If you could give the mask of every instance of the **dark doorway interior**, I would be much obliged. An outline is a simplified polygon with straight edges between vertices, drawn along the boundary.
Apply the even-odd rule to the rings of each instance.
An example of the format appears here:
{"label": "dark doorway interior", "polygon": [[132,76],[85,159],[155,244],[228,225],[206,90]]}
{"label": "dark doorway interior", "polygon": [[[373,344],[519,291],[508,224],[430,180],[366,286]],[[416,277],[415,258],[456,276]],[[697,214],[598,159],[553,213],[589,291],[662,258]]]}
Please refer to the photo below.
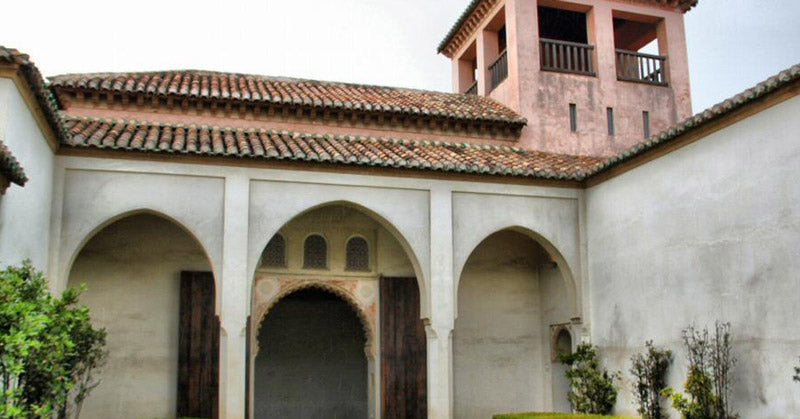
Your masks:
{"label": "dark doorway interior", "polygon": [[588,44],[588,37],[586,19],[586,14],[581,12],[553,8],[540,6],[538,10],[539,34],[541,38],[578,43],[584,44]]}
{"label": "dark doorway interior", "polygon": [[269,312],[259,328],[259,351],[255,359],[254,372],[254,418],[296,418],[355,419],[367,417],[367,395],[368,390],[367,365],[365,350],[366,338],[359,318],[351,307],[339,297],[331,293],[314,289],[309,289],[296,292],[280,300]]}

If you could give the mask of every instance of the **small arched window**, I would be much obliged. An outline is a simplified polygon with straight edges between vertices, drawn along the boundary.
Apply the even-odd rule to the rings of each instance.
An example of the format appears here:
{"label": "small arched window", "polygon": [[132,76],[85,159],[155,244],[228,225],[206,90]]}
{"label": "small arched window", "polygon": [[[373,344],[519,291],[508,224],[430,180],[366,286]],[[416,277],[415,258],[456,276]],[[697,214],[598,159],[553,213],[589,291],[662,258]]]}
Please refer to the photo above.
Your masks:
{"label": "small arched window", "polygon": [[269,267],[286,267],[286,242],[284,237],[280,233],[274,235],[267,245],[262,255],[262,266]]}
{"label": "small arched window", "polygon": [[359,237],[353,237],[346,243],[346,270],[353,271],[369,271],[369,249],[367,241],[363,238]]}
{"label": "small arched window", "polygon": [[557,361],[559,356],[564,356],[568,355],[572,353],[572,338],[570,332],[565,328],[561,328],[558,332],[554,343],[553,354],[554,361]]}
{"label": "small arched window", "polygon": [[321,235],[314,234],[307,237],[304,244],[304,262],[303,267],[307,269],[323,269],[327,268],[327,244],[325,240]]}

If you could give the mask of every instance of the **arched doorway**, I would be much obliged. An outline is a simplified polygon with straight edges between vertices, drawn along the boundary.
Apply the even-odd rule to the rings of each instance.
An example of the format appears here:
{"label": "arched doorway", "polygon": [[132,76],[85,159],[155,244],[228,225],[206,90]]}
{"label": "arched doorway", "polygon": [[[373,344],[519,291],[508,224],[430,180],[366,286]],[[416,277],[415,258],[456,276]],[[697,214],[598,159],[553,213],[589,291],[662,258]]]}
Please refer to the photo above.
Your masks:
{"label": "arched doorway", "polygon": [[368,368],[365,347],[367,339],[360,319],[352,307],[340,297],[328,291],[316,288],[306,288],[292,293],[277,302],[266,315],[258,331],[258,341],[259,351],[254,361],[255,395],[254,413],[256,418],[280,418],[284,417],[357,419],[368,417]]}
{"label": "arched doorway", "polygon": [[[281,382],[262,361],[261,333],[275,307],[299,289],[310,287],[327,290],[342,298],[356,311],[367,333],[361,351],[366,359],[367,370],[364,382],[367,407],[365,417],[376,418],[390,412],[402,412],[401,417],[424,417],[427,409],[426,376],[426,342],[424,326],[420,317],[420,292],[414,264],[394,232],[372,214],[356,206],[337,203],[314,208],[297,216],[280,228],[270,239],[264,249],[255,273],[250,326],[249,408],[251,418],[269,417],[266,412],[273,412],[282,402],[271,398],[269,389]],[[326,395],[319,393],[316,401],[304,400],[306,404],[325,405]],[[273,342],[291,338],[288,334],[273,332],[277,337]],[[323,300],[312,300],[309,305],[325,306]],[[283,318],[284,327],[290,328],[291,320]],[[313,370],[318,374],[326,373],[324,367]],[[301,414],[284,416],[309,417],[305,411]],[[329,382],[330,378],[322,377],[318,382]],[[345,343],[339,342],[332,345],[345,347]],[[384,322],[393,326],[383,328]]]}
{"label": "arched doorway", "polygon": [[563,273],[543,246],[527,234],[516,230],[506,229],[490,235],[473,250],[462,271],[458,288],[458,313],[453,334],[454,356],[454,385],[455,417],[468,419],[490,417],[495,414],[517,411],[548,411],[553,408],[551,380],[552,374],[550,343],[550,325],[570,322],[570,306]]}
{"label": "arched doorway", "polygon": [[[90,395],[83,406],[81,418],[130,417],[133,411],[137,417],[175,417],[179,410],[180,398],[188,394],[179,390],[182,373],[197,373],[203,387],[216,380],[215,371],[186,368],[193,360],[181,356],[181,345],[191,345],[181,337],[187,334],[182,319],[182,303],[205,313],[195,319],[206,326],[214,321],[214,285],[211,265],[203,248],[193,236],[175,222],[155,213],[143,212],[125,216],[108,224],[93,235],[78,253],[69,271],[68,286],[87,285],[80,301],[91,309],[93,323],[107,330],[107,347],[109,354],[106,363],[99,372],[101,383]],[[202,303],[187,301],[181,293],[192,290]],[[196,283],[188,273],[198,274]],[[214,354],[199,354],[210,360]],[[208,346],[213,348],[216,342],[211,342]],[[191,287],[202,282],[202,287]]]}

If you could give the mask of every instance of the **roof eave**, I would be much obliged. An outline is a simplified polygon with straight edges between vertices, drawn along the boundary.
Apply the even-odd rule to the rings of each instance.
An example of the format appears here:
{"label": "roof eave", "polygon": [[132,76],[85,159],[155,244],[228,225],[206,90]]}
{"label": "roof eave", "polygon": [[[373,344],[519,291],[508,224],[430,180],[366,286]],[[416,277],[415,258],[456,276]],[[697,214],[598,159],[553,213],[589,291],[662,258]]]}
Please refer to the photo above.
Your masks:
{"label": "roof eave", "polygon": [[[446,55],[449,58],[453,58],[445,53],[445,51],[454,38],[461,30],[463,25],[484,0],[472,0],[445,36],[440,42],[437,48],[437,53]],[[687,12],[698,4],[699,0],[675,0],[675,7],[679,8],[683,13]],[[654,0],[640,0],[643,1],[656,1]]]}

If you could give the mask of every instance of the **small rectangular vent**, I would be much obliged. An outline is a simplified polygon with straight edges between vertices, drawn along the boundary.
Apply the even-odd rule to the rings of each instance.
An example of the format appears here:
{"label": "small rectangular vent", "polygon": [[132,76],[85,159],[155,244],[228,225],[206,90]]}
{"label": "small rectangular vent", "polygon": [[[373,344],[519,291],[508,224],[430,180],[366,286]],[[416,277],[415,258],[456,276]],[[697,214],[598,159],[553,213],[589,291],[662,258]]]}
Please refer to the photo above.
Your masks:
{"label": "small rectangular vent", "polygon": [[576,104],[570,104],[569,106],[570,124],[570,128],[571,132],[576,132],[577,130],[577,113]]}

